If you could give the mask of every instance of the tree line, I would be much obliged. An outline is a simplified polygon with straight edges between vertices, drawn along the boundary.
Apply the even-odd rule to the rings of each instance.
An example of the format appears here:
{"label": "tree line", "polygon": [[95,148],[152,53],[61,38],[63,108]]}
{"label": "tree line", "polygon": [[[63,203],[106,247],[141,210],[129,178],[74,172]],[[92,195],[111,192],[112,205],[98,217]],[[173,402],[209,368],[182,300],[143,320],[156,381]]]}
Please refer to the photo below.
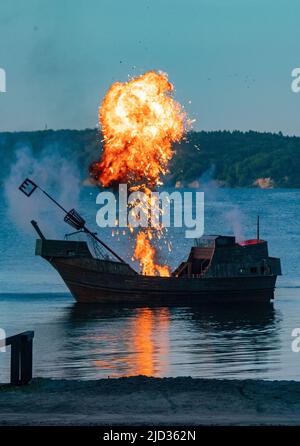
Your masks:
{"label": "tree line", "polygon": [[[179,143],[174,145],[174,155],[169,168],[170,172],[166,179],[168,185],[182,184],[186,186],[191,183],[197,181],[201,183],[212,179],[225,187],[252,187],[257,185],[257,179],[270,179],[270,184],[275,187],[294,188],[300,188],[300,137],[292,136],[285,136],[281,133],[265,133],[253,131],[244,132],[238,131],[194,131],[187,134],[185,138]],[[89,165],[100,157],[102,148],[101,135],[97,129],[87,129],[83,130],[52,130],[25,132],[6,132],[0,133],[1,179],[2,181],[9,172],[11,166],[15,161],[18,148],[29,147],[34,157],[38,157],[42,150],[46,148],[57,150],[61,155],[71,159],[80,167],[81,174],[83,179],[88,176]]]}

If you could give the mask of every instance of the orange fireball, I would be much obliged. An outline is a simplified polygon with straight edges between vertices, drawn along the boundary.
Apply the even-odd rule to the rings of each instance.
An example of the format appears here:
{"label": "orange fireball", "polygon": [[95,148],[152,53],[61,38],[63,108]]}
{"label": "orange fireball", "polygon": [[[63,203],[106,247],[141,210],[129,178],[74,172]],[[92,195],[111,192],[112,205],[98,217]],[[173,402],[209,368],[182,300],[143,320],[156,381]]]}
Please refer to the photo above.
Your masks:
{"label": "orange fireball", "polygon": [[99,109],[99,120],[101,124],[104,142],[104,149],[101,161],[93,165],[92,174],[103,186],[109,186],[115,183],[127,183],[135,184],[143,181],[148,185],[153,186],[160,183],[160,176],[165,174],[167,170],[167,165],[173,154],[171,144],[181,139],[184,129],[184,114],[180,106],[171,96],[173,87],[165,74],[150,71],[141,76],[125,83],[117,82],[110,87]]}

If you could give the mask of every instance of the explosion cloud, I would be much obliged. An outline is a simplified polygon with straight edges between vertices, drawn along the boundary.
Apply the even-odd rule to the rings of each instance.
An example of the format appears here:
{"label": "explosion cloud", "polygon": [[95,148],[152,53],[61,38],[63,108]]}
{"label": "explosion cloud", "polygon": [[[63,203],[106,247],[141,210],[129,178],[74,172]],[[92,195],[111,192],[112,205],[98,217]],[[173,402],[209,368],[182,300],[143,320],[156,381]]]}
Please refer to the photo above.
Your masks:
{"label": "explosion cloud", "polygon": [[[128,183],[133,190],[142,190],[147,193],[156,186],[162,184],[162,177],[167,173],[168,163],[173,156],[172,143],[178,141],[182,138],[185,127],[185,115],[179,103],[172,98],[173,85],[169,82],[166,74],[149,71],[143,75],[124,83],[117,82],[110,87],[99,109],[99,121],[102,129],[104,148],[100,161],[95,163],[91,167],[91,176],[105,187],[115,186],[119,183]],[[134,256],[140,263],[144,274],[155,275],[167,275],[168,268],[155,264],[155,249],[149,244],[152,237],[149,230],[138,233]]]}

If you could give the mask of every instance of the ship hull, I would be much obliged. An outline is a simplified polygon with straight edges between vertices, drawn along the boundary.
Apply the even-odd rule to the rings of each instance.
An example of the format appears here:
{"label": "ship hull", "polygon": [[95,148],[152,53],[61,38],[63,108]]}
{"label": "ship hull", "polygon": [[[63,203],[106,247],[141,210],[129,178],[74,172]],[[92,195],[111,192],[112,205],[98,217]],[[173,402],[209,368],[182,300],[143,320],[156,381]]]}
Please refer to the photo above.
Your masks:
{"label": "ship hull", "polygon": [[123,303],[133,303],[137,304],[145,302],[153,304],[193,304],[223,302],[267,302],[273,299],[276,279],[276,275],[270,275],[238,277],[197,278],[153,277],[138,275],[114,274],[84,267],[74,259],[52,258],[51,262],[62,278],[77,302],[84,303],[100,303],[104,304]]}

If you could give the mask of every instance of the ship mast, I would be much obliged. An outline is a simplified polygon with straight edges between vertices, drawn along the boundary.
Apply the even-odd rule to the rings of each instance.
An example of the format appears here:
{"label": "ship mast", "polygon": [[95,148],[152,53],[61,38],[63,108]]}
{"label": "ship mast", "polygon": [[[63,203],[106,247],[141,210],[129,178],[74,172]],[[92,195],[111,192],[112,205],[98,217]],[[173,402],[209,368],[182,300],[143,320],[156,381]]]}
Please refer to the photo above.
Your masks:
{"label": "ship mast", "polygon": [[86,222],[78,212],[74,208],[68,211],[50,195],[30,179],[26,178],[18,189],[28,197],[30,197],[35,190],[38,189],[49,199],[58,207],[62,210],[65,215],[64,220],[65,222],[77,230],[81,230],[90,236],[100,244],[116,258],[122,263],[127,263],[105,243],[99,238],[86,226]]}

